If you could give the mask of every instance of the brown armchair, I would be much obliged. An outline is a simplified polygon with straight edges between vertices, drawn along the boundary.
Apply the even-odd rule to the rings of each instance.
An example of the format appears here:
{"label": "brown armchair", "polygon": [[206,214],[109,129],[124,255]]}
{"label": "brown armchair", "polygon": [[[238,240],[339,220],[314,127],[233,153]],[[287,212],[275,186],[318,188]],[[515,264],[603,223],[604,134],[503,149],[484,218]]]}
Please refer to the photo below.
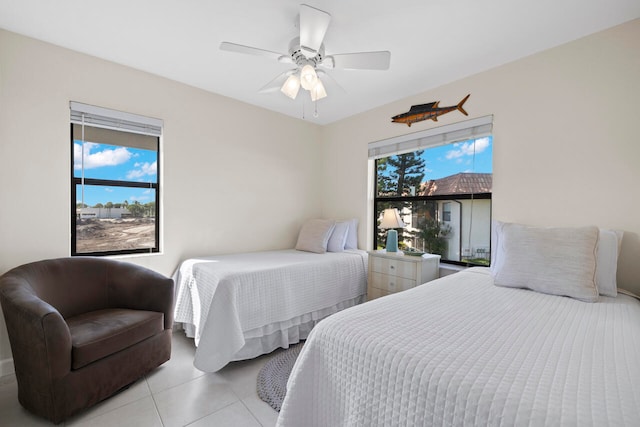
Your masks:
{"label": "brown armchair", "polygon": [[58,423],[75,413],[108,397],[141,377],[170,358],[174,289],[173,280],[143,267],[109,259],[80,257],[54,259],[35,262],[14,268],[0,277],[0,299],[10,341],[18,386],[18,400],[27,410]]}

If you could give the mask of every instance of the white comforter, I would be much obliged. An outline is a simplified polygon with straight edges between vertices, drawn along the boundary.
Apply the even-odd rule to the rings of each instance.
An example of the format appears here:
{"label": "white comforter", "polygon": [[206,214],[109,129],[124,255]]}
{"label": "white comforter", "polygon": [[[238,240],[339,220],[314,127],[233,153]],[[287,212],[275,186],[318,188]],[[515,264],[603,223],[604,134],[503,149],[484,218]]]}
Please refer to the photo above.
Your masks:
{"label": "white comforter", "polygon": [[622,294],[616,298],[602,297],[598,303],[587,303],[568,298],[494,286],[488,269],[474,268],[404,292],[372,301],[331,316],[318,324],[307,340],[291,375],[277,426],[605,426],[640,426],[640,302]]}
{"label": "white comforter", "polygon": [[[175,320],[189,325],[197,347],[194,365],[204,371],[217,371],[230,361],[243,358],[237,354],[245,345],[246,339],[277,333],[303,322],[312,322],[361,301],[366,291],[366,251],[318,254],[293,250],[280,250],[209,257],[184,261],[174,275],[176,290]],[[248,355],[254,357],[263,352],[251,350],[258,353]],[[265,351],[271,351],[280,345],[275,345]]]}

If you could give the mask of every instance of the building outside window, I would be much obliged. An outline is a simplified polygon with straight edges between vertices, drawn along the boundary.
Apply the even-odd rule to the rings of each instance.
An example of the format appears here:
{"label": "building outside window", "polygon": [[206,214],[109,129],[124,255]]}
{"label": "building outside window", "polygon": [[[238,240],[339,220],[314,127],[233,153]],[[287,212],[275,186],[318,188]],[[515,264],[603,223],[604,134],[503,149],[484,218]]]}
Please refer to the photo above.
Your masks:
{"label": "building outside window", "polygon": [[[443,262],[466,265],[490,265],[491,209],[492,183],[492,156],[493,136],[486,131],[491,129],[490,122],[480,137],[435,144],[423,143],[416,151],[402,151],[402,143],[396,144],[402,152],[393,153],[392,148],[390,155],[375,155],[375,191],[373,199],[374,228],[373,233],[374,249],[384,249],[387,231],[378,227],[383,209],[396,208],[406,226],[398,231],[399,250],[439,254]],[[416,146],[415,141],[410,141],[404,146]]]}
{"label": "building outside window", "polygon": [[160,183],[159,174],[161,121],[145,117],[72,102],[71,107],[71,150],[72,160],[71,183],[72,204],[71,227],[71,255],[107,255],[160,252]]}

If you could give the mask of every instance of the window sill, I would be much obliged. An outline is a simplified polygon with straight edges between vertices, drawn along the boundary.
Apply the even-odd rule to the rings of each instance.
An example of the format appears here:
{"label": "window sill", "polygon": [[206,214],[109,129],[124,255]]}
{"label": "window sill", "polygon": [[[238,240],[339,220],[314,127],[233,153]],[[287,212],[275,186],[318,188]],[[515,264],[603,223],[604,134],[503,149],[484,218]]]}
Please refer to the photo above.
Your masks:
{"label": "window sill", "polygon": [[469,267],[459,265],[444,263],[440,263],[439,273],[439,277],[442,277],[450,275],[466,269]]}
{"label": "window sill", "polygon": [[103,256],[105,257],[103,258],[118,259],[128,259],[133,258],[148,257],[152,257],[164,254],[161,250],[160,252],[144,253],[123,254]]}

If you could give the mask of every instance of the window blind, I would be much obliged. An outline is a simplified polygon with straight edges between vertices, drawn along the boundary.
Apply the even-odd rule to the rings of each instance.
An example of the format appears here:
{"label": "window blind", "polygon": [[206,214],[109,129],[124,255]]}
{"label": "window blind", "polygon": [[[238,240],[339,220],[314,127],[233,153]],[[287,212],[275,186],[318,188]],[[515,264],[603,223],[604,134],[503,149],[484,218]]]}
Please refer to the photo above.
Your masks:
{"label": "window blind", "polygon": [[157,137],[161,135],[162,131],[163,121],[159,119],[139,115],[71,101],[70,103],[71,115],[71,122],[75,124],[95,127],[100,128],[124,131],[132,133]]}
{"label": "window blind", "polygon": [[492,131],[493,115],[489,115],[481,117],[442,126],[425,130],[384,140],[373,142],[368,144],[368,157],[371,159],[376,159],[418,150],[424,148],[447,144],[453,142],[479,138],[490,135]]}
{"label": "window blind", "polygon": [[125,131],[95,127],[86,123],[83,130],[82,125],[73,123],[73,135],[79,141],[84,134],[84,142],[90,142],[111,145],[118,145],[126,147],[137,148],[156,151],[158,150],[158,137]]}

